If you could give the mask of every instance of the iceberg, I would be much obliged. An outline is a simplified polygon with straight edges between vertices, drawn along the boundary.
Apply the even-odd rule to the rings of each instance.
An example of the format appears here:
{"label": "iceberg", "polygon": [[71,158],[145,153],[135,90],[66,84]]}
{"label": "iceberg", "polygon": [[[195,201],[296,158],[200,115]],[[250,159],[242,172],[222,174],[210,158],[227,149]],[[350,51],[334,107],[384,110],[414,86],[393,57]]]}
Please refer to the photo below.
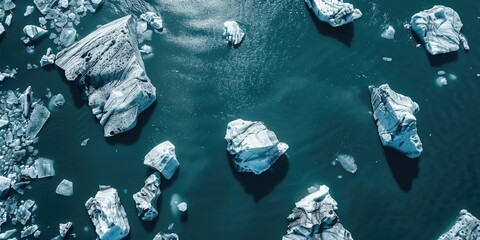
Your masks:
{"label": "iceberg", "polygon": [[227,151],[234,156],[233,164],[236,170],[240,172],[252,172],[258,175],[270,168],[282,154],[284,154],[288,148],[288,144],[279,141],[273,131],[268,130],[262,122],[256,121],[249,121],[238,119],[228,123],[225,138],[227,142]]}
{"label": "iceberg", "polygon": [[462,44],[465,50],[469,50],[469,45],[464,35],[460,33],[463,24],[457,12],[451,8],[441,5],[436,5],[430,9],[419,12],[412,16],[410,24],[412,29],[424,43],[427,50],[430,54],[434,55],[447,53],[459,50],[459,45]]}
{"label": "iceberg", "polygon": [[239,45],[242,41],[245,34],[243,30],[242,30],[237,22],[232,20],[230,20],[224,22],[224,30],[223,35],[227,41],[232,43],[235,46]]}
{"label": "iceberg", "polygon": [[59,224],[59,233],[62,239],[66,237],[66,236],[73,224],[72,222],[68,222],[63,224],[64,223]]}
{"label": "iceberg", "polygon": [[40,61],[40,66],[43,67],[49,65],[54,64],[55,58],[55,54],[52,53],[52,49],[50,48],[48,48],[46,54],[42,56],[41,60]]}
{"label": "iceberg", "polygon": [[358,9],[354,8],[353,4],[343,2],[343,0],[304,0],[307,5],[319,19],[319,20],[327,23],[333,27],[338,27],[344,25],[362,17],[362,12]]}
{"label": "iceberg", "polygon": [[84,91],[88,98],[89,105],[92,109],[92,113],[97,117],[104,128],[104,136],[109,137],[132,129],[136,124],[138,115],[153,103],[156,98],[156,89],[151,83],[145,71],[144,65],[139,52],[135,32],[135,23],[133,17],[129,15],[104,25],[77,42],[57,54],[56,65],[65,71],[65,77],[70,81],[75,81]]}
{"label": "iceberg", "polygon": [[33,13],[34,9],[34,6],[28,5],[26,8],[26,10],[24,14],[24,16],[27,16]]}
{"label": "iceberg", "polygon": [[287,219],[289,223],[288,225],[287,234],[283,236],[282,240],[305,240],[320,239],[353,240],[350,232],[344,228],[342,224],[339,222],[339,218],[335,211],[337,208],[337,202],[329,195],[329,189],[326,185],[322,185],[315,191],[305,197],[295,204],[295,207]]}
{"label": "iceberg", "polygon": [[32,112],[30,116],[28,124],[26,126],[26,137],[29,139],[34,139],[47,121],[50,116],[50,113],[48,109],[44,106],[40,104],[36,104],[34,107]]}
{"label": "iceberg", "polygon": [[104,240],[118,240],[122,239],[128,235],[130,228],[126,213],[120,201],[117,190],[109,186],[100,186],[98,191],[94,198],[87,199],[85,206],[94,225],[99,239]]}
{"label": "iceberg", "polygon": [[147,221],[153,221],[157,217],[158,213],[156,208],[157,200],[161,193],[160,189],[160,185],[161,179],[159,173],[155,172],[148,177],[145,181],[145,184],[140,191],[134,194],[133,198],[136,204],[136,207],[138,211],[138,216],[142,218],[142,220]]}
{"label": "iceberg", "polygon": [[471,240],[480,239],[480,229],[477,227],[480,225],[480,221],[474,216],[466,210],[462,209],[459,214],[459,216],[456,221],[452,228],[438,238],[438,240],[458,240],[456,239]]}
{"label": "iceberg", "polygon": [[43,178],[50,177],[55,175],[54,165],[54,161],[49,159],[43,158],[37,158],[39,159],[35,160],[34,165],[35,171],[37,175],[37,178]]}
{"label": "iceberg", "polygon": [[344,170],[353,174],[357,171],[357,166],[355,162],[355,160],[352,156],[345,154],[341,154],[337,156],[336,161],[340,162],[340,163],[344,169]]}
{"label": "iceberg", "polygon": [[176,170],[180,165],[176,157],[175,151],[175,147],[170,141],[166,141],[159,144],[151,150],[147,154],[144,159],[144,164],[157,170],[167,179],[170,179],[174,174]]}
{"label": "iceberg", "polygon": [[48,31],[40,27],[33,25],[26,25],[23,29],[24,34],[32,41],[34,41],[44,36],[48,33]]}
{"label": "iceberg", "polygon": [[387,25],[381,34],[381,37],[387,39],[394,39],[395,31],[395,30],[391,25]]}
{"label": "iceberg", "polygon": [[179,238],[177,234],[173,233],[165,233],[161,232],[157,234],[156,235],[153,240],[179,240]]}
{"label": "iceberg", "polygon": [[71,46],[76,40],[77,34],[77,32],[72,23],[68,23],[66,27],[64,27],[60,33],[58,40],[60,44],[61,45],[67,47]]}
{"label": "iceberg", "polygon": [[69,197],[73,195],[73,184],[71,181],[64,179],[59,183],[59,184],[56,189],[56,194],[63,196]]}
{"label": "iceberg", "polygon": [[395,92],[391,89],[388,84],[383,84],[377,88],[373,86],[369,86],[374,120],[378,128],[378,133],[383,146],[392,147],[410,158],[418,158],[423,150],[421,141],[417,133],[416,120],[414,114],[419,111],[419,107],[417,103],[411,100],[410,98]]}

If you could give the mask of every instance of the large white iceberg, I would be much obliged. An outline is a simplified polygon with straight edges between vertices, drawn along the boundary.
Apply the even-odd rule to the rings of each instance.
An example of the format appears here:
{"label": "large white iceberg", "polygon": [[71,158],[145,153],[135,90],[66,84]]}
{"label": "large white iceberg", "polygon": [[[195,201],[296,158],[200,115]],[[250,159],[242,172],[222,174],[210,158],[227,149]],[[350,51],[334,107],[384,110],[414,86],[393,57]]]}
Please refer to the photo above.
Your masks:
{"label": "large white iceberg", "polygon": [[468,42],[464,36],[460,31],[463,25],[459,16],[458,13],[451,8],[440,5],[435,5],[433,8],[419,12],[412,16],[410,24],[411,24],[412,29],[424,43],[428,52],[433,55],[447,53],[459,50],[459,44],[463,44],[464,49],[469,50]]}
{"label": "large white iceberg", "polygon": [[256,121],[249,121],[238,119],[228,123],[225,138],[227,142],[227,151],[234,156],[233,162],[236,170],[240,172],[252,172],[256,174],[260,174],[270,168],[276,161],[288,148],[288,144],[279,141],[273,131],[268,130],[262,122]]}
{"label": "large white iceberg", "polygon": [[438,240],[475,240],[480,239],[480,231],[479,227],[480,225],[480,221],[474,216],[467,211],[466,209],[461,210],[457,219],[455,223],[449,231],[441,235]]}
{"label": "large white iceberg", "polygon": [[330,196],[328,186],[323,185],[308,195],[295,204],[295,207],[287,219],[289,223],[288,225],[287,234],[283,236],[282,240],[324,240],[353,240],[351,233],[340,224],[338,215],[336,214],[335,210],[337,210],[337,202]]}
{"label": "large white iceberg", "polygon": [[143,62],[138,49],[135,31],[135,20],[129,15],[116,20],[104,25],[77,42],[57,54],[56,65],[65,70],[65,77],[70,81],[75,81],[84,91],[88,97],[88,101],[93,113],[99,120],[104,129],[104,136],[109,137],[127,131],[136,125],[138,115],[153,103],[156,98],[156,90],[146,74]]}
{"label": "large white iceberg", "polygon": [[100,186],[100,189],[97,193],[94,198],[90,198],[85,204],[89,215],[94,225],[99,239],[104,240],[119,240],[128,235],[130,228],[126,213],[120,201],[117,190],[109,186]]}
{"label": "large white iceberg", "polygon": [[327,23],[334,27],[336,27],[344,25],[362,17],[362,12],[358,9],[354,8],[353,4],[343,2],[343,0],[305,0],[307,5],[319,19],[319,20]]}
{"label": "large white iceberg", "polygon": [[378,128],[378,133],[382,143],[385,146],[392,147],[410,158],[418,158],[423,150],[421,141],[417,133],[416,120],[414,114],[419,111],[419,107],[417,103],[413,101],[408,97],[397,93],[391,89],[388,84],[383,84],[377,88],[373,86],[368,86],[371,93],[371,102],[373,110],[373,116]]}
{"label": "large white iceberg", "polygon": [[175,147],[170,141],[166,141],[159,144],[155,147],[145,156],[144,160],[144,164],[157,170],[167,179],[170,179],[174,174],[179,165],[179,163],[176,157],[175,151]]}

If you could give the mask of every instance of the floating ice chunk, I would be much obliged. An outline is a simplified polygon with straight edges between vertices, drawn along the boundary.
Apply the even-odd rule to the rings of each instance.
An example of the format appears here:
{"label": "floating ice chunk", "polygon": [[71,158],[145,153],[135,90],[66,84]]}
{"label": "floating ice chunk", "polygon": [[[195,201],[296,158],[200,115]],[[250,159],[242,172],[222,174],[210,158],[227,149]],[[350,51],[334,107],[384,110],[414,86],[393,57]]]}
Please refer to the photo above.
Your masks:
{"label": "floating ice chunk", "polygon": [[59,226],[59,233],[62,239],[66,237],[67,234],[71,228],[73,224],[72,222],[69,222],[65,223],[60,223]]}
{"label": "floating ice chunk", "polygon": [[27,16],[33,13],[34,9],[34,6],[28,5],[26,8],[26,10],[24,14],[24,16]]}
{"label": "floating ice chunk", "polygon": [[0,176],[0,197],[4,197],[9,191],[11,187],[11,179],[3,176]]}
{"label": "floating ice chunk", "polygon": [[148,45],[143,45],[140,50],[141,53],[150,54],[152,51],[152,47]]}
{"label": "floating ice chunk", "polygon": [[188,207],[187,203],[183,202],[182,202],[178,204],[177,205],[177,209],[182,212],[186,212],[188,208]]}
{"label": "floating ice chunk", "polygon": [[16,7],[15,3],[12,2],[12,0],[4,0],[3,5],[3,9],[4,11],[8,11],[12,10]]}
{"label": "floating ice chunk", "polygon": [[382,60],[386,62],[390,62],[394,60],[390,57],[383,57]]}
{"label": "floating ice chunk", "polygon": [[35,51],[35,49],[33,45],[31,46],[27,46],[26,48],[26,52],[29,54],[33,54]]}
{"label": "floating ice chunk", "polygon": [[33,25],[26,25],[23,29],[23,31],[28,38],[32,41],[34,41],[47,34],[48,31],[40,27]]}
{"label": "floating ice chunk", "polygon": [[33,0],[34,3],[40,12],[44,15],[46,15],[48,12],[53,6],[57,1],[58,0]]}
{"label": "floating ice chunk", "polygon": [[10,13],[5,19],[5,23],[7,26],[11,26],[13,15]]}
{"label": "floating ice chunk", "polygon": [[449,231],[441,235],[437,240],[455,240],[460,239],[471,240],[480,239],[480,231],[478,227],[480,225],[480,221],[466,210],[462,209],[459,214],[459,216],[454,224]]}
{"label": "floating ice chunk", "polygon": [[35,171],[37,174],[37,178],[41,178],[50,177],[55,175],[54,165],[54,161],[49,159],[43,158],[39,158],[35,160],[34,165]]}
{"label": "floating ice chunk", "polygon": [[12,230],[8,230],[3,233],[0,234],[0,239],[9,239],[18,231],[15,229],[10,229]]}
{"label": "floating ice chunk", "polygon": [[24,238],[25,238],[29,236],[34,234],[38,229],[38,226],[36,225],[30,225],[32,226],[28,226],[24,227],[22,231],[21,232],[21,236],[19,237]]}
{"label": "floating ice chunk", "polygon": [[448,84],[447,78],[443,77],[444,76],[440,76],[438,77],[437,77],[435,81],[438,86],[444,86]]}
{"label": "floating ice chunk", "polygon": [[417,133],[416,120],[414,114],[419,111],[419,107],[417,103],[413,101],[408,97],[397,93],[390,89],[389,84],[383,84],[377,88],[373,86],[368,86],[371,93],[371,102],[374,113],[373,116],[377,126],[379,136],[383,145],[394,148],[410,158],[418,158],[423,150],[421,141]]}
{"label": "floating ice chunk", "polygon": [[346,171],[351,173],[354,174],[357,170],[357,166],[353,157],[353,156],[348,155],[344,154],[339,154],[335,160],[339,162]]}
{"label": "floating ice chunk", "polygon": [[106,240],[119,240],[128,235],[130,228],[126,213],[120,201],[117,190],[109,186],[99,186],[100,189],[94,197],[87,200],[85,206],[92,221],[99,239]]}
{"label": "floating ice chunk", "polygon": [[458,13],[451,8],[441,5],[436,5],[430,9],[422,11],[413,15],[410,22],[413,30],[423,42],[428,52],[433,55],[446,53],[458,50],[461,43],[462,43],[465,50],[469,49],[468,43],[465,37],[460,32],[463,25],[459,16]]}
{"label": "floating ice chunk", "polygon": [[162,18],[155,13],[153,12],[147,12],[145,13],[140,15],[140,19],[144,20],[147,23],[153,28],[156,30],[161,30],[163,27],[163,22]]}
{"label": "floating ice chunk", "polygon": [[54,64],[55,58],[55,54],[52,53],[52,49],[50,48],[48,48],[46,54],[42,56],[41,60],[40,61],[40,66],[43,67],[49,65]]}
{"label": "floating ice chunk", "polygon": [[457,80],[457,76],[453,74],[451,74],[451,73],[447,75],[447,77],[448,79],[453,81]]}
{"label": "floating ice chunk", "polygon": [[339,218],[335,211],[337,208],[337,202],[330,196],[328,187],[322,184],[317,191],[311,193],[296,203],[295,202],[295,207],[287,219],[289,223],[288,225],[287,234],[283,236],[282,240],[296,240],[319,239],[353,240],[353,239],[349,231],[345,229],[339,221]]}
{"label": "floating ice chunk", "polygon": [[88,142],[90,139],[91,138],[86,138],[82,140],[80,145],[81,147],[85,147],[88,143]]}
{"label": "floating ice chunk", "polygon": [[77,35],[77,31],[76,30],[70,22],[66,27],[63,28],[60,34],[59,39],[60,45],[67,47],[71,46],[76,40]]}
{"label": "floating ice chunk", "polygon": [[444,75],[447,73],[443,70],[439,70],[437,73],[437,75],[441,75],[439,76]]}
{"label": "floating ice chunk", "polygon": [[138,212],[138,216],[142,218],[142,220],[147,221],[153,221],[157,217],[158,213],[156,208],[157,200],[161,193],[160,188],[160,182],[161,180],[160,175],[157,171],[148,177],[145,181],[145,185],[141,189],[141,190],[133,195],[133,198],[136,204],[136,207]]}
{"label": "floating ice chunk", "polygon": [[285,153],[288,148],[288,144],[279,141],[273,131],[268,130],[266,126],[261,122],[257,121],[249,121],[238,119],[228,123],[225,138],[227,142],[227,151],[234,156],[233,164],[237,172],[252,172],[258,175],[270,168],[277,160],[281,155]]}
{"label": "floating ice chunk", "polygon": [[63,95],[61,94],[57,94],[50,98],[49,105],[49,109],[52,111],[56,111],[65,104],[65,99]]}
{"label": "floating ice chunk", "polygon": [[168,233],[158,232],[160,233],[156,234],[153,240],[179,240],[179,236],[177,234],[173,233]]}
{"label": "floating ice chunk", "polygon": [[394,39],[395,31],[395,30],[391,25],[387,25],[381,34],[381,37],[388,39]]}
{"label": "floating ice chunk", "polygon": [[310,186],[312,187],[307,188],[307,190],[309,194],[314,192],[318,190],[318,187],[314,186]]}
{"label": "floating ice chunk", "polygon": [[26,126],[26,133],[25,135],[27,139],[34,139],[47,121],[50,116],[50,113],[48,109],[44,106],[40,104],[36,104],[30,116],[28,124]]}
{"label": "floating ice chunk", "polygon": [[5,31],[5,29],[3,25],[2,24],[1,22],[0,25],[0,37]]}
{"label": "floating ice chunk", "polygon": [[327,23],[334,27],[341,26],[354,21],[362,16],[362,12],[358,9],[354,8],[352,4],[348,3],[344,3],[343,0],[304,0],[307,5],[319,19],[319,20]]}
{"label": "floating ice chunk", "polygon": [[56,194],[63,196],[69,197],[73,195],[73,184],[71,181],[64,179],[59,183],[59,184],[56,189]]}
{"label": "floating ice chunk", "polygon": [[170,141],[166,141],[159,144],[155,147],[145,156],[144,160],[144,164],[157,170],[167,179],[170,179],[174,174],[179,165],[180,165],[176,157],[175,151],[175,147]]}
{"label": "floating ice chunk", "polygon": [[62,7],[63,8],[68,8],[69,4],[68,5],[68,0],[59,0],[58,2],[58,6]]}
{"label": "floating ice chunk", "polygon": [[223,36],[227,41],[231,43],[235,46],[239,45],[242,41],[245,34],[243,30],[242,30],[237,22],[232,20],[230,20],[224,22],[224,29]]}

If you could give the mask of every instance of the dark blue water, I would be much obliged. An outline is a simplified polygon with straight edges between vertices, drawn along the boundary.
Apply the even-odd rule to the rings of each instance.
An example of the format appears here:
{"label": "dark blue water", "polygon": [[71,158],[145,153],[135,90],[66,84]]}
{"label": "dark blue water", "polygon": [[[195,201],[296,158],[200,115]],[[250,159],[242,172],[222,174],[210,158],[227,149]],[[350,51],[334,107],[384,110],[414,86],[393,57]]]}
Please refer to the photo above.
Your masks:
{"label": "dark blue water", "polygon": [[[23,197],[34,199],[38,206],[35,221],[42,231],[42,239],[49,239],[58,234],[58,223],[72,220],[77,239],[94,239],[95,233],[84,206],[85,201],[96,193],[99,184],[110,185],[118,189],[131,226],[130,239],[151,239],[158,231],[166,231],[169,224],[174,223],[173,230],[183,239],[280,239],[286,230],[286,218],[297,201],[307,194],[307,187],[316,184],[327,184],[339,205],[338,215],[355,240],[436,239],[453,223],[460,209],[464,208],[480,217],[479,195],[480,157],[478,120],[480,99],[480,36],[480,1],[350,1],[365,14],[353,24],[335,30],[315,19],[302,1],[235,1],[231,0],[151,1],[127,5],[125,0],[108,0],[99,12],[85,17],[77,29],[81,37],[103,24],[129,13],[137,14],[148,9],[157,10],[164,18],[165,30],[150,41],[156,56],[145,61],[146,70],[157,90],[157,102],[142,114],[136,129],[117,137],[105,139],[101,128],[75,85],[66,82],[56,68],[26,70],[26,63],[36,63],[52,43],[47,37],[35,46],[35,55],[27,54],[20,38],[24,24],[38,23],[39,12],[23,18],[26,2],[18,0],[12,26],[0,40],[0,70],[6,65],[19,68],[18,78],[4,82],[2,90],[31,87],[37,95],[43,95],[47,86],[54,93],[64,93],[67,103],[60,111],[54,112],[42,131],[38,145],[40,156],[55,159],[57,176],[35,181]],[[420,159],[406,159],[382,147],[372,118],[368,85],[387,83],[396,91],[410,97],[419,104],[418,131],[425,150]],[[266,175],[256,176],[235,173],[229,163],[224,137],[227,123],[237,118],[262,121],[291,147]],[[457,10],[464,24],[463,31],[472,49],[445,56],[429,57],[424,48],[418,48],[411,32],[402,27],[414,13],[431,7],[436,4],[443,4]],[[175,145],[180,168],[174,179],[162,182],[162,193],[158,206],[160,214],[156,222],[146,225],[138,218],[132,195],[141,188],[150,171],[143,163],[143,157],[153,146],[167,139]],[[226,45],[221,36],[224,20],[236,19],[247,33],[242,45],[235,49]],[[337,154],[349,154],[355,157],[359,169],[354,176],[331,164]],[[188,216],[182,219],[170,211],[170,200],[175,193],[188,203]],[[74,181],[74,197],[68,198],[55,195],[55,187],[64,178]],[[459,78],[442,88],[434,82],[439,69],[455,75]],[[395,40],[387,40],[380,37],[384,24],[391,24],[396,30]],[[85,149],[79,146],[85,136],[91,138]],[[392,62],[383,62],[385,56],[393,58]]]}

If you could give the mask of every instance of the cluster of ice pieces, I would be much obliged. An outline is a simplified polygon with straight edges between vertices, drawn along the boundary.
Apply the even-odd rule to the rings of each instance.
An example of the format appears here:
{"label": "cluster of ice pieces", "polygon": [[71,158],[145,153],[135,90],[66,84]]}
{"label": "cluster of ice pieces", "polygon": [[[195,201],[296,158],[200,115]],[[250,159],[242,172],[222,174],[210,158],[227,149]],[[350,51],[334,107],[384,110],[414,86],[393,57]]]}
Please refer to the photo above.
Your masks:
{"label": "cluster of ice pieces", "polygon": [[224,29],[223,36],[228,42],[233,44],[233,46],[238,46],[242,41],[245,34],[243,30],[242,30],[237,22],[232,20],[230,20],[224,22]]}
{"label": "cluster of ice pieces", "polygon": [[287,219],[289,223],[288,225],[287,234],[283,236],[282,240],[300,240],[323,239],[349,240],[353,240],[353,239],[349,231],[344,228],[340,222],[335,210],[337,210],[337,202],[330,196],[328,186],[323,185],[318,188],[313,187],[309,188],[310,194],[305,197],[295,204],[295,207]]}
{"label": "cluster of ice pieces", "polygon": [[15,78],[15,76],[17,73],[17,69],[10,69],[10,68],[8,65],[3,72],[0,72],[0,82],[2,82],[7,78]]}
{"label": "cluster of ice pieces", "polygon": [[362,17],[362,12],[358,9],[354,8],[353,4],[343,2],[343,0],[304,0],[307,5],[319,19],[319,20],[327,23],[334,27],[338,27],[344,25]]}
{"label": "cluster of ice pieces", "polygon": [[126,16],[109,23],[97,29],[81,40],[57,54],[56,65],[65,70],[65,76],[70,81],[75,81],[84,91],[88,98],[89,105],[92,109],[93,114],[97,117],[104,128],[104,136],[109,137],[127,131],[136,125],[138,115],[153,103],[156,98],[156,89],[151,83],[145,71],[144,65],[137,46],[137,38],[135,34],[135,21],[132,16]]}
{"label": "cluster of ice pieces", "polygon": [[5,32],[5,28],[2,24],[3,21],[7,26],[9,26],[11,25],[12,17],[13,19],[12,11],[16,6],[14,2],[11,0],[2,0],[4,1],[0,1],[0,36]]}
{"label": "cluster of ice pieces", "polygon": [[288,144],[279,141],[273,131],[268,130],[262,122],[256,121],[249,121],[238,119],[228,123],[225,138],[227,142],[227,151],[234,156],[233,164],[238,172],[252,172],[256,174],[260,174],[270,168],[282,154],[284,154],[288,148]]}
{"label": "cluster of ice pieces", "polygon": [[[33,215],[37,208],[35,201],[31,200],[19,201],[17,196],[10,196],[5,200],[0,202],[0,226],[7,222],[8,219],[10,219],[11,224],[16,225],[14,224],[19,223],[24,226],[25,226],[21,233],[22,238],[33,234],[40,236],[40,231],[38,230],[38,226],[34,224],[27,226],[27,223],[30,219],[33,224]],[[5,238],[1,238],[1,233],[0,235],[0,239],[6,239],[13,236],[16,232],[16,230],[9,230],[3,233]]]}
{"label": "cluster of ice pieces", "polygon": [[419,12],[412,16],[410,24],[412,29],[424,43],[427,50],[432,55],[448,53],[459,49],[459,45],[462,44],[465,50],[469,50],[469,45],[464,35],[460,33],[460,31],[463,25],[459,16],[458,13],[451,8],[440,5],[436,5],[430,9]]}
{"label": "cluster of ice pieces", "polygon": [[414,114],[419,111],[419,107],[417,103],[411,100],[411,98],[404,96],[393,91],[388,84],[383,84],[377,88],[373,86],[368,86],[371,93],[371,102],[373,110],[373,116],[378,128],[378,133],[382,143],[385,146],[392,147],[410,158],[418,158],[423,150],[421,141],[417,133],[416,120]]}
{"label": "cluster of ice pieces", "polygon": [[102,2],[101,0],[57,0],[33,0],[34,3],[37,8],[44,16],[39,18],[39,24],[42,29],[46,31],[47,27],[58,32],[56,33],[51,33],[50,36],[54,43],[60,46],[67,47],[74,43],[77,37],[77,32],[75,28],[81,22],[81,18],[85,16],[89,12],[94,13]]}

